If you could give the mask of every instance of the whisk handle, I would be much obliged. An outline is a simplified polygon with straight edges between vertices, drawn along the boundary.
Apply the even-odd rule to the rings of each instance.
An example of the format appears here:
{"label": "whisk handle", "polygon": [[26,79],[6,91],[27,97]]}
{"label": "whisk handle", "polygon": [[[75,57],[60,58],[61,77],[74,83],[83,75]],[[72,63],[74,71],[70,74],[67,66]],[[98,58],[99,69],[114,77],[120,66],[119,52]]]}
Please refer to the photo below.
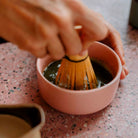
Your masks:
{"label": "whisk handle", "polygon": [[87,59],[88,57],[88,55],[81,57],[83,56],[76,55],[78,56],[72,56],[74,57],[70,56],[72,57],[68,56],[65,56],[65,58],[72,62],[81,62]]}
{"label": "whisk handle", "polygon": [[88,52],[85,56],[76,55],[70,56],[66,56],[66,58],[72,61],[78,62],[81,61],[85,60],[88,56]]}

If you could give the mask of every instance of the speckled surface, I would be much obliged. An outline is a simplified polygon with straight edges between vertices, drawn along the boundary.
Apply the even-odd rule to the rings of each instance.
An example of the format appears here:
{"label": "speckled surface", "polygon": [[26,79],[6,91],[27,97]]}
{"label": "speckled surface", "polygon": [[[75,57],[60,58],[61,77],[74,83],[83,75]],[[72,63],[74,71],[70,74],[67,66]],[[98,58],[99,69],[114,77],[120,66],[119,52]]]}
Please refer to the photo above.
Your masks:
{"label": "speckled surface", "polygon": [[35,67],[36,58],[30,54],[24,51],[19,50],[16,46],[10,43],[2,44],[0,46],[0,104],[9,104],[26,103],[30,103],[34,102],[40,104],[43,108],[45,112],[46,117],[46,121],[44,126],[42,130],[41,129],[42,138],[62,137],[83,138],[138,138],[138,31],[128,25],[128,21],[130,5],[130,0],[118,0],[120,1],[113,0],[104,0],[100,1],[94,0],[83,0],[88,6],[96,11],[100,12],[105,18],[107,20],[120,32],[124,46],[126,60],[128,68],[130,72],[127,78],[121,81],[115,97],[112,103],[108,107],[101,111],[94,114],[82,116],[77,116],[65,114],[57,111],[52,108],[44,102],[39,93],[39,90],[37,85],[36,66]]}

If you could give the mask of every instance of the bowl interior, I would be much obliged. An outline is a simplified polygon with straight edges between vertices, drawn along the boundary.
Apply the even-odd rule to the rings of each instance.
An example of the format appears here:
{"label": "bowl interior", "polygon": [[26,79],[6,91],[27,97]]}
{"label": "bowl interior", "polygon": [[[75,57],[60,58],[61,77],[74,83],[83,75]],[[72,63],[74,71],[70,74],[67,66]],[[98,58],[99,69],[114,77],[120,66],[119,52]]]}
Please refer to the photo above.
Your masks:
{"label": "bowl interior", "polygon": [[120,60],[117,55],[113,50],[106,46],[102,44],[98,44],[97,46],[96,43],[93,47],[93,44],[89,49],[88,53],[90,57],[91,57],[101,64],[103,66],[112,74],[112,75],[114,79],[119,72],[120,68]]}
{"label": "bowl interior", "polygon": [[[92,58],[99,62],[112,74],[113,78],[113,79],[110,83],[117,78],[121,77],[120,76],[121,70],[121,66],[122,68],[121,63],[119,57],[117,55],[112,49],[105,45],[97,42],[93,44],[89,47],[88,52],[89,55],[91,59]],[[52,86],[53,84],[46,79],[44,78],[43,73],[44,70],[47,65],[48,67],[48,64],[54,61],[50,56],[47,56],[43,58],[37,60],[37,69],[43,79],[45,79],[45,81],[51,84]],[[63,89],[65,88],[60,88]],[[95,88],[98,89],[100,88]]]}

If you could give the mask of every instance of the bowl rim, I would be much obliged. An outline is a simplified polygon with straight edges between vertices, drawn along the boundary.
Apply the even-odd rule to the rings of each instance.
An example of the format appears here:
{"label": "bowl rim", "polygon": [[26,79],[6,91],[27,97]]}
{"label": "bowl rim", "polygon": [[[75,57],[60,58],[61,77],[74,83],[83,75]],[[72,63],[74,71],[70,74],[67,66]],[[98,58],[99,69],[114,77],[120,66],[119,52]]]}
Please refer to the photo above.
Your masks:
{"label": "bowl rim", "polygon": [[[52,83],[45,78],[40,70],[39,66],[38,66],[41,60],[42,60],[41,58],[37,58],[36,65],[37,71],[44,81],[45,81],[50,85],[55,88],[58,89],[58,90],[63,92],[63,91],[70,94],[81,94],[96,93],[94,92],[98,93],[97,92],[108,87],[117,81],[118,77],[120,80],[120,77],[122,69],[122,65],[119,57],[115,52],[114,50],[113,50],[108,46],[104,44],[99,42],[95,42],[95,43],[104,47],[105,47],[114,54],[117,59],[117,61],[119,66],[117,67],[119,67],[115,77],[114,77],[112,81],[111,81],[107,84],[101,87],[93,89],[85,90],[72,90],[64,88],[62,88]],[[48,54],[45,58],[48,56],[49,56]]]}

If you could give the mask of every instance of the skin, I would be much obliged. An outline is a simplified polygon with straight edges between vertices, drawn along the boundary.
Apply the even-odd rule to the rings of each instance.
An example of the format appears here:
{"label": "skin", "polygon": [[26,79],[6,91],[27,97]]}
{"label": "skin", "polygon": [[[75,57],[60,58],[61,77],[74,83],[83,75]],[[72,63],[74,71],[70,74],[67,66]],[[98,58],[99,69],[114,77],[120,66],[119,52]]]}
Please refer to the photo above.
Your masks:
{"label": "skin", "polygon": [[[0,36],[13,43],[17,45],[21,49],[26,50],[30,52],[37,57],[43,57],[48,54],[57,60],[60,59],[66,55],[75,55],[77,54],[84,55],[90,43],[94,43],[96,41],[101,41],[106,44],[107,44],[117,53],[120,58],[123,67],[121,77],[121,79],[124,79],[128,73],[125,63],[123,47],[119,33],[108,23],[104,19],[101,15],[89,9],[83,4],[78,0],[0,0]],[[77,25],[83,26],[79,33],[73,27]]]}

